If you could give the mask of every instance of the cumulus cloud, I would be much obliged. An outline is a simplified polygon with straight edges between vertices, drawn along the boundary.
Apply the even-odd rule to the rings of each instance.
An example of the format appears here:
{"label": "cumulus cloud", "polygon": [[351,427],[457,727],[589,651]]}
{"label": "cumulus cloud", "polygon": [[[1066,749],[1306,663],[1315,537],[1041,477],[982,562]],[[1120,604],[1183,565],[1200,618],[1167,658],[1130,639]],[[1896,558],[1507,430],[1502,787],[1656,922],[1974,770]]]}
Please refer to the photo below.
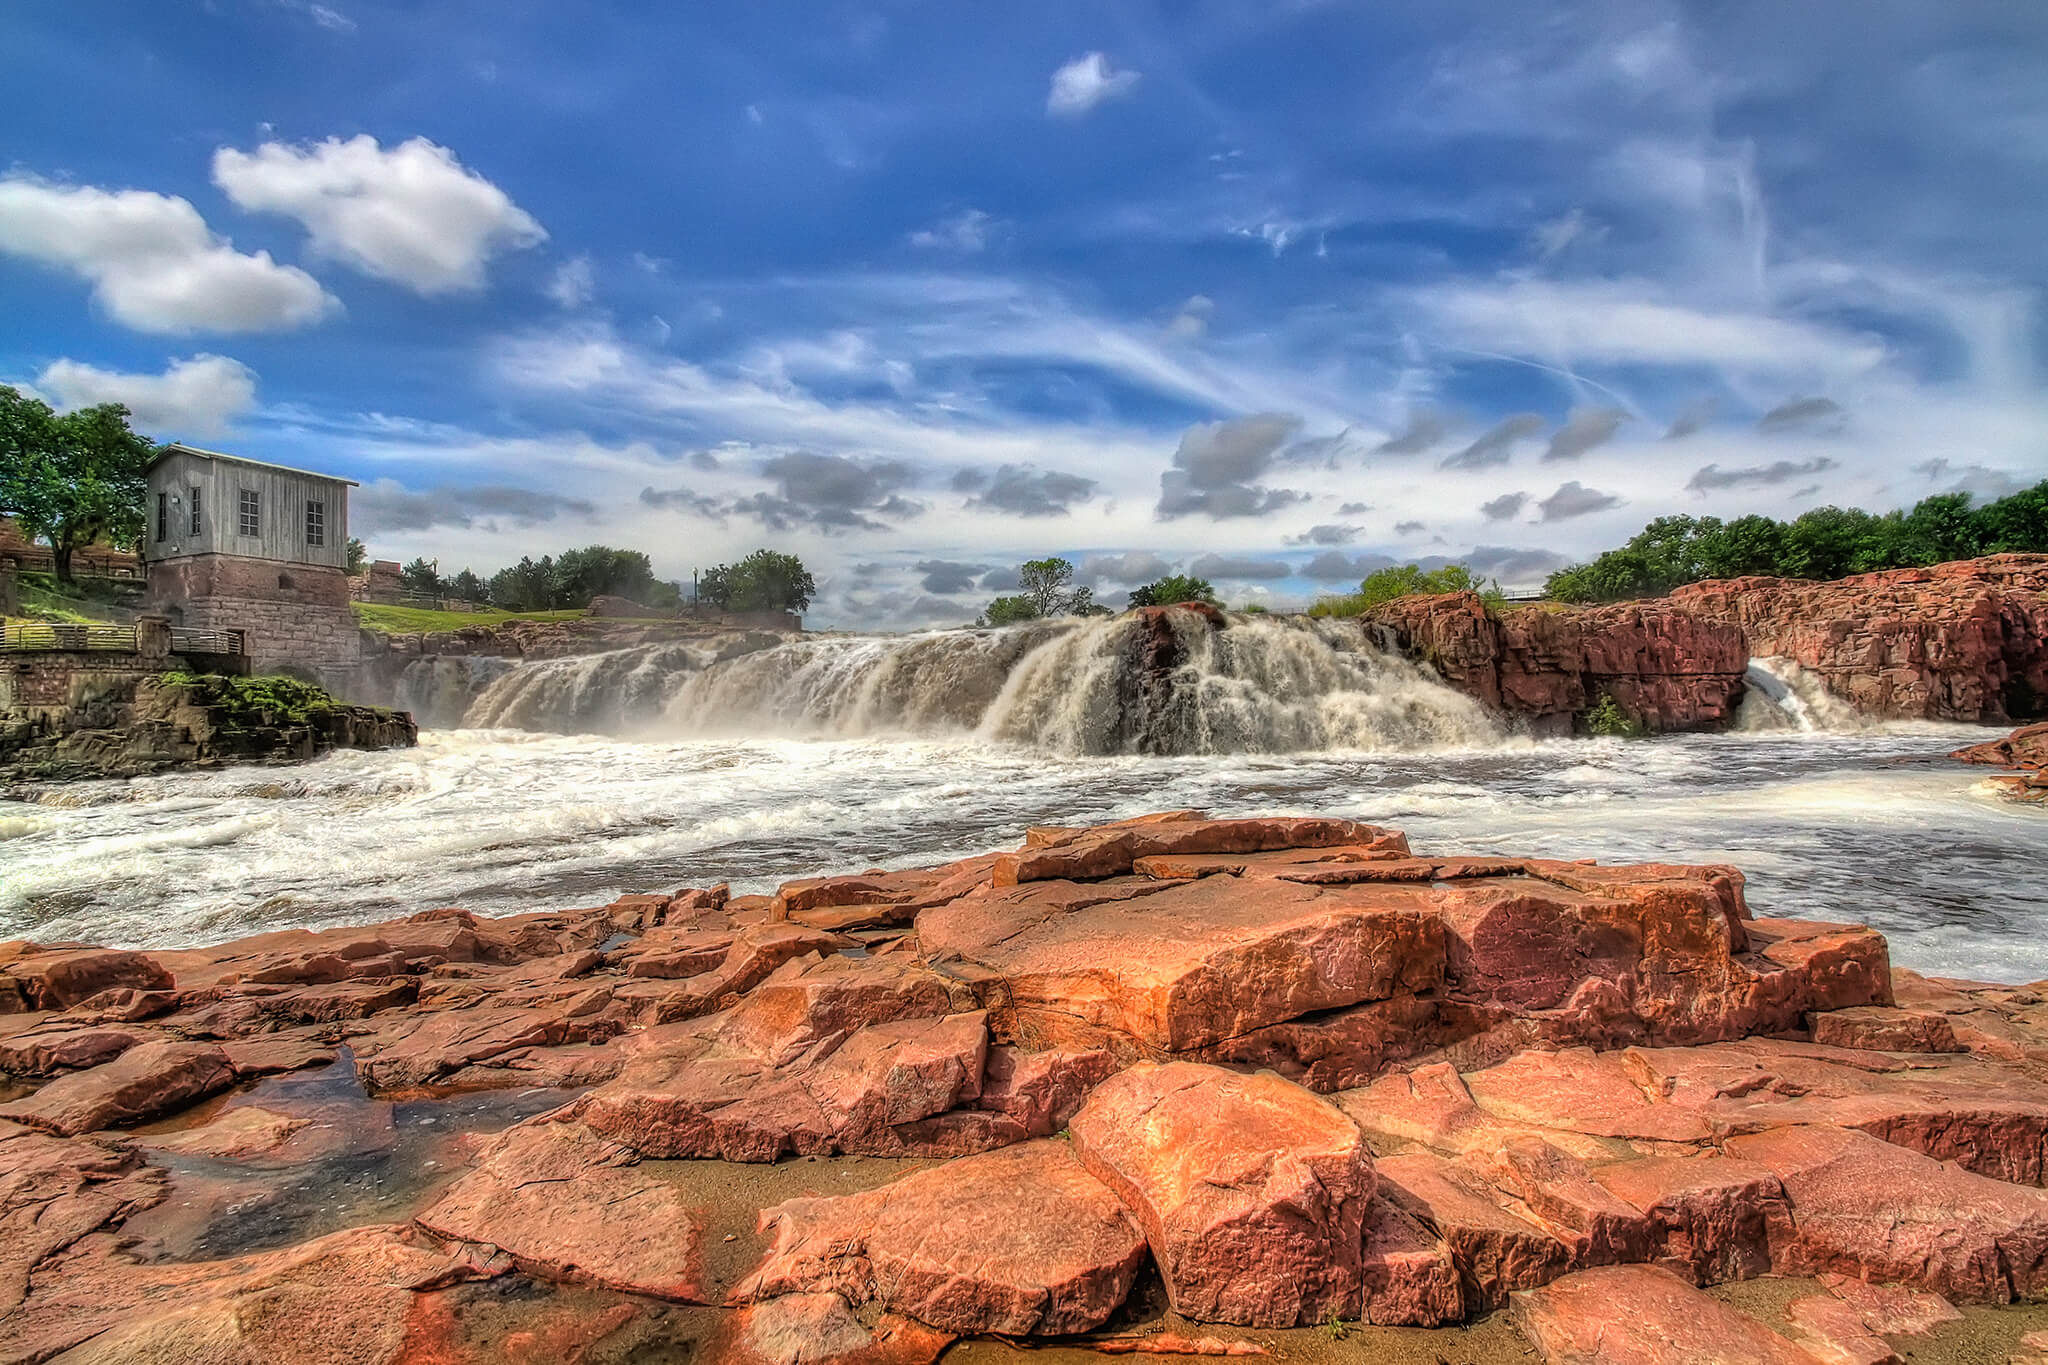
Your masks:
{"label": "cumulus cloud", "polygon": [[1268,580],[1286,578],[1294,572],[1292,566],[1284,561],[1259,559],[1248,557],[1211,554],[1196,558],[1189,566],[1188,572],[1193,576],[1214,580]]}
{"label": "cumulus cloud", "polygon": [[1134,70],[1116,70],[1102,51],[1092,51],[1058,68],[1052,76],[1045,110],[1051,116],[1072,118],[1085,115],[1106,101],[1128,95],[1135,89],[1142,75]]}
{"label": "cumulus cloud", "polygon": [[596,514],[596,507],[588,501],[552,493],[505,485],[446,486],[427,491],[410,490],[391,478],[376,480],[353,492],[350,499],[350,523],[365,532],[388,534],[447,526],[465,528],[481,524],[488,528],[499,522],[527,526],[569,515],[588,519]]}
{"label": "cumulus cloud", "polygon": [[1339,515],[1361,515],[1372,510],[1371,505],[1360,502],[1347,502],[1339,506]]}
{"label": "cumulus cloud", "polygon": [[1621,505],[1620,496],[1585,487],[1576,480],[1561,485],[1552,495],[1538,502],[1542,520],[1546,522],[1562,521],[1609,509]]}
{"label": "cumulus cloud", "polygon": [[416,137],[387,150],[368,134],[300,146],[266,142],[251,154],[223,146],[214,154],[213,180],[241,209],[288,215],[307,229],[314,251],[370,275],[430,296],[483,288],[487,262],[499,252],[533,247],[546,239],[546,230],[493,183],[463,166],[451,150]]}
{"label": "cumulus cloud", "polygon": [[1699,431],[1713,418],[1719,406],[1715,399],[1703,399],[1689,405],[1679,413],[1664,433],[1663,439],[1669,441],[1682,439]]}
{"label": "cumulus cloud", "polygon": [[1300,428],[1301,418],[1287,414],[1269,413],[1192,426],[1184,433],[1169,468],[1162,476],[1156,514],[1161,520],[1199,513],[1218,518],[1257,516],[1307,499],[1308,494],[1288,489],[1270,489],[1255,482],[1273,466],[1278,449]]}
{"label": "cumulus cloud", "polygon": [[1629,416],[1625,411],[1615,408],[1582,408],[1572,410],[1565,424],[1553,434],[1543,457],[1544,461],[1557,461],[1575,458],[1611,439]]}
{"label": "cumulus cloud", "polygon": [[1088,556],[1076,570],[1077,579],[1091,583],[1104,582],[1115,584],[1147,583],[1174,571],[1172,564],[1149,551],[1131,551],[1119,554]]}
{"label": "cumulus cloud", "polygon": [[1518,413],[1503,419],[1462,450],[1444,459],[1441,463],[1443,469],[1480,469],[1509,463],[1515,443],[1539,433],[1545,424],[1544,417],[1535,413]]}
{"label": "cumulus cloud", "polygon": [[340,304],[306,271],[276,263],[267,252],[242,253],[210,229],[196,208],[185,199],[145,191],[57,185],[19,175],[0,179],[0,250],[68,271],[92,284],[94,298],[114,320],[139,331],[163,334],[268,331],[306,326],[338,311]]}
{"label": "cumulus cloud", "polygon": [[734,502],[729,509],[735,514],[755,517],[771,530],[788,531],[805,524],[829,531],[857,529],[875,531],[892,529],[877,518],[905,519],[923,510],[922,504],[900,496],[900,490],[913,484],[914,472],[905,461],[885,460],[862,463],[846,457],[793,451],[764,462],[762,472],[777,483],[778,494],[760,493]]}
{"label": "cumulus cloud", "polygon": [[686,488],[660,489],[649,486],[642,488],[637,497],[642,504],[659,509],[685,511],[710,519],[723,519],[727,506],[718,499]]}
{"label": "cumulus cloud", "polygon": [[1496,579],[1511,587],[1538,582],[1552,573],[1569,566],[1573,561],[1567,556],[1550,551],[1491,546],[1478,546],[1460,560],[1477,575]]}
{"label": "cumulus cloud", "polygon": [[969,208],[941,220],[926,228],[912,232],[909,237],[910,244],[921,249],[950,251],[965,254],[977,253],[985,249],[989,242],[994,223],[992,216],[981,210]]}
{"label": "cumulus cloud", "polygon": [[1957,465],[1945,458],[1935,458],[1913,466],[1912,470],[1934,483],[1947,482],[1947,486],[1940,491],[1966,493],[1979,501],[1995,501],[2031,486],[2030,481],[2017,477],[2010,471],[1977,464]]}
{"label": "cumulus cloud", "polygon": [[65,358],[46,367],[36,378],[36,386],[64,410],[110,403],[122,403],[130,409],[134,426],[160,440],[218,434],[255,403],[256,374],[237,361],[217,355],[203,354],[171,363],[162,375],[109,371]]}
{"label": "cumulus cloud", "polygon": [[983,591],[998,592],[1012,592],[1021,587],[1021,566],[1010,566],[991,570],[982,577],[980,584]]}
{"label": "cumulus cloud", "polygon": [[1791,399],[1767,411],[1757,422],[1758,430],[1768,432],[1799,430],[1829,430],[1839,428],[1846,414],[1840,404],[1829,398],[1816,396]]}
{"label": "cumulus cloud", "polygon": [[595,283],[593,262],[587,254],[582,254],[562,263],[553,273],[545,289],[547,296],[564,309],[576,309],[588,304],[594,296]]}
{"label": "cumulus cloud", "polygon": [[989,571],[990,566],[939,560],[926,560],[915,564],[915,571],[921,575],[920,584],[926,592],[943,596],[950,596],[968,592],[976,587],[979,577]]}
{"label": "cumulus cloud", "polygon": [[1315,556],[1299,570],[1300,576],[1318,582],[1337,582],[1362,580],[1368,574],[1394,565],[1397,561],[1382,554],[1363,554],[1354,557],[1331,549]]}
{"label": "cumulus cloud", "polygon": [[1286,542],[1291,545],[1341,546],[1352,543],[1365,528],[1350,524],[1318,524],[1299,535],[1288,537]]}
{"label": "cumulus cloud", "polygon": [[1214,308],[1213,300],[1204,295],[1194,294],[1186,300],[1168,324],[1167,330],[1175,336],[1192,340],[1200,337],[1206,333]]}
{"label": "cumulus cloud", "polygon": [[1394,528],[1397,535],[1409,535],[1418,534],[1427,529],[1426,523],[1418,520],[1399,521]]}
{"label": "cumulus cloud", "polygon": [[1520,514],[1529,501],[1529,493],[1518,491],[1503,494],[1482,504],[1480,510],[1486,519],[1495,521],[1512,519]]}
{"label": "cumulus cloud", "polygon": [[1837,461],[1822,456],[1799,462],[1781,460],[1765,465],[1723,470],[1716,464],[1708,464],[1697,471],[1686,485],[1688,490],[1698,493],[1741,487],[1757,487],[1779,485],[1837,468]]}
{"label": "cumulus cloud", "polygon": [[[1097,481],[1058,471],[1041,471],[1032,466],[1004,464],[989,475],[980,470],[962,471],[953,478],[956,491],[974,491],[968,504],[1025,517],[1044,517],[1066,515],[1074,504],[1089,501],[1094,495]],[[975,475],[963,484],[962,475]]]}
{"label": "cumulus cloud", "polygon": [[1375,448],[1375,453],[1395,455],[1421,453],[1440,443],[1448,435],[1448,427],[1438,416],[1425,412],[1418,412],[1410,415],[1407,423],[1401,431]]}

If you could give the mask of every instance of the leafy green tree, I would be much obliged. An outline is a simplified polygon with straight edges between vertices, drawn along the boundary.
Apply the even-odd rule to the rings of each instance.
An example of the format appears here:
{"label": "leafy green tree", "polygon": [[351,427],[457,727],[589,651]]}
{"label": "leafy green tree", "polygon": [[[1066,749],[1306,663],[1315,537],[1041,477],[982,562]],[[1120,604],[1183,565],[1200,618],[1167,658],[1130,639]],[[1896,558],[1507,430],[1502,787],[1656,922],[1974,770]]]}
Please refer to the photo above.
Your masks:
{"label": "leafy green tree", "polygon": [[57,581],[73,584],[72,559],[75,550],[102,538],[128,548],[140,544],[145,526],[146,470],[155,447],[128,427],[129,410],[121,404],[103,404],[60,415],[43,402],[0,385],[0,513],[14,517],[30,537],[50,544]]}
{"label": "leafy green tree", "polygon": [[517,565],[499,571],[489,580],[488,591],[492,604],[509,611],[527,611],[544,610],[551,607],[554,578],[554,560],[545,554],[539,561],[523,556]]}
{"label": "leafy green tree", "polygon": [[403,566],[399,573],[400,582],[406,589],[423,594],[439,595],[444,588],[438,570],[438,565],[419,557]]}
{"label": "leafy green tree", "polygon": [[488,588],[484,581],[471,570],[466,567],[444,584],[448,595],[471,601],[483,601],[488,599]]}
{"label": "leafy green tree", "polygon": [[551,605],[560,608],[584,607],[596,596],[611,595],[644,602],[656,583],[648,554],[595,544],[566,552],[555,560],[549,596]]}
{"label": "leafy green tree", "polygon": [[817,592],[815,580],[797,556],[759,548],[734,565],[718,565],[699,580],[699,602],[735,611],[806,611]]}
{"label": "leafy green tree", "polygon": [[1699,549],[1699,566],[1705,578],[1722,578],[1775,574],[1784,556],[1785,527],[1772,518],[1753,514],[1730,521],[1704,540]]}
{"label": "leafy green tree", "polygon": [[1349,617],[1358,615],[1372,607],[1404,596],[1468,592],[1478,593],[1489,606],[1499,605],[1504,599],[1496,582],[1481,579],[1462,564],[1449,564],[1434,570],[1425,570],[1420,565],[1409,563],[1375,571],[1362,581],[1358,592],[1340,597],[1324,598],[1312,605],[1309,614],[1316,617]]}
{"label": "leafy green tree", "polygon": [[1000,596],[992,600],[984,610],[977,623],[981,627],[1001,627],[1041,619],[1035,604],[1030,597],[1019,594]]}
{"label": "leafy green tree", "polygon": [[1170,605],[1182,602],[1198,601],[1221,605],[1210,580],[1185,574],[1169,574],[1129,592],[1129,604],[1131,608]]}
{"label": "leafy green tree", "polygon": [[1984,553],[2048,552],[2048,479],[1980,509],[1977,514]]}
{"label": "leafy green tree", "polygon": [[362,573],[368,561],[368,553],[366,545],[359,539],[351,537],[347,542],[346,549],[345,572],[351,577]]}
{"label": "leafy green tree", "polygon": [[1916,504],[1900,523],[1900,557],[1907,565],[1920,566],[1975,557],[1984,553],[1988,529],[1965,492],[1931,496]]}
{"label": "leafy green tree", "polygon": [[1062,558],[1053,557],[1025,562],[1020,568],[1020,594],[1030,600],[1038,617],[1047,618],[1070,613],[1074,602],[1074,591],[1071,585],[1074,572],[1072,563]]}

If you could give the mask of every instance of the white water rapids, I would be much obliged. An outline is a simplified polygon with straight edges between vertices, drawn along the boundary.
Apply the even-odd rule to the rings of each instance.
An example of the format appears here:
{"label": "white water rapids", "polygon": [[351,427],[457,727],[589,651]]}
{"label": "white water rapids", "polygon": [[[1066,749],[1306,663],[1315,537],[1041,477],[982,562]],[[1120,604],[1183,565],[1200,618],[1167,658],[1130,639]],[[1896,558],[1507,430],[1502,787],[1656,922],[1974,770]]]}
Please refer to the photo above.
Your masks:
{"label": "white water rapids", "polygon": [[[1133,684],[1100,625],[871,640],[811,640],[717,662],[668,646],[516,667],[492,680],[468,718],[500,727],[426,731],[418,750],[336,754],[303,767],[190,773],[58,788],[40,804],[0,804],[0,936],[165,947],[210,942],[271,928],[369,922],[451,903],[490,913],[603,902],[620,893],[730,880],[743,892],[812,873],[931,862],[1018,842],[1026,824],[1087,822],[1182,806],[1229,814],[1329,812],[1395,825],[1421,850],[1732,863],[1747,871],[1757,913],[1867,921],[1890,935],[1896,962],[1931,972],[2015,981],[2048,977],[2048,850],[2039,811],[2003,804],[1946,751],[1990,733],[1972,726],[1874,725],[1839,715],[1797,670],[1760,664],[1735,732],[1638,741],[1518,739],[1419,669],[1316,628],[1273,622],[1196,639],[1152,735],[1169,753],[1135,753],[1117,719]],[[584,732],[528,733],[510,724]]]}

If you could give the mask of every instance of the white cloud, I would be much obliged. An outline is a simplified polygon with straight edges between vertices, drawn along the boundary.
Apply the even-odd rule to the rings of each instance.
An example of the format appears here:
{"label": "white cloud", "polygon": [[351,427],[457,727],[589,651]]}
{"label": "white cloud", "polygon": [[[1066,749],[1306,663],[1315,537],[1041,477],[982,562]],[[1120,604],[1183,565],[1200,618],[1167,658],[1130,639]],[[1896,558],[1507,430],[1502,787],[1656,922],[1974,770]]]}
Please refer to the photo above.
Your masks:
{"label": "white cloud", "polygon": [[1078,117],[1086,114],[1107,100],[1128,95],[1139,83],[1142,74],[1133,70],[1115,70],[1104,52],[1092,51],[1058,68],[1052,77],[1045,110],[1050,115],[1062,117]]}
{"label": "white cloud", "polygon": [[1197,294],[1189,297],[1168,324],[1168,331],[1175,336],[1190,340],[1199,338],[1205,334],[1214,311],[1214,301],[1205,295]]}
{"label": "white cloud", "polygon": [[131,410],[135,427],[160,440],[218,434],[255,403],[256,375],[236,360],[216,355],[202,354],[171,363],[162,375],[114,372],[65,358],[50,365],[37,376],[36,384],[63,411],[111,402],[124,404]]}
{"label": "white cloud", "polygon": [[55,185],[30,176],[0,178],[0,250],[71,271],[92,283],[96,300],[114,319],[135,330],[165,334],[278,330],[311,324],[340,308],[309,273],[275,262],[267,252],[240,253],[210,228],[188,200],[146,191]]}
{"label": "white cloud", "polygon": [[572,310],[588,304],[594,296],[595,283],[593,263],[587,254],[582,254],[562,263],[553,274],[545,288],[546,295],[563,308]]}
{"label": "white cloud", "polygon": [[315,251],[374,277],[402,284],[426,296],[482,288],[487,262],[501,251],[533,247],[547,238],[545,230],[497,186],[463,166],[450,150],[418,137],[386,150],[368,134],[343,141],[335,137],[305,147],[266,142],[251,154],[224,147],[214,154],[213,180],[239,207],[254,212],[274,212],[297,219],[308,231]]}
{"label": "white cloud", "polygon": [[966,253],[980,252],[987,246],[994,221],[989,213],[970,208],[910,234],[909,240],[912,246],[928,249],[940,249]]}

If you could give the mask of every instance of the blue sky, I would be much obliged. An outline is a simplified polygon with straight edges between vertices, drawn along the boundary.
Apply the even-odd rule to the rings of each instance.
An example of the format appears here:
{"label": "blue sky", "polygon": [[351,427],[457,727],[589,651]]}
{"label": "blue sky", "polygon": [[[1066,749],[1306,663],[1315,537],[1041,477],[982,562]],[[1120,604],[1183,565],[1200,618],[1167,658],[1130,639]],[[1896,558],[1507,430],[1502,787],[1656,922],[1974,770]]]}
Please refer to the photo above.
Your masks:
{"label": "blue sky", "polygon": [[1885,508],[1956,487],[1989,497],[2048,476],[2042,292],[2048,256],[2048,7],[2028,3],[1398,4],[648,4],[264,0],[69,0],[0,11],[12,75],[0,98],[0,377],[64,405],[126,400],[147,432],[359,478],[353,522],[378,555],[478,568],[598,540],[645,549],[671,577],[768,545],[802,554],[825,586],[814,624],[898,626],[968,620],[1021,558],[1065,553],[1108,601],[1168,566],[1206,573],[1235,601],[1303,602],[1389,560],[1453,556],[1519,584],[1672,512],[1787,515],[1828,502]]}

